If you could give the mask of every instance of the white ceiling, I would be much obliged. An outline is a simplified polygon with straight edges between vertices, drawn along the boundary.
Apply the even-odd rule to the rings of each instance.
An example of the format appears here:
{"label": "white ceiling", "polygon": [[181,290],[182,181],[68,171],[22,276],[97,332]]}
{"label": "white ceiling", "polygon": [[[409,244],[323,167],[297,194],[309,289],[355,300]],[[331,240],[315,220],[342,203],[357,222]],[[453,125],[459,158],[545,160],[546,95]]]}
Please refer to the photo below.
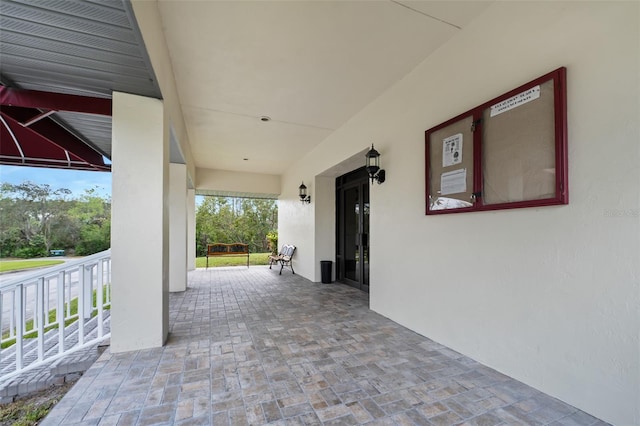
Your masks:
{"label": "white ceiling", "polygon": [[[160,0],[159,6],[179,95],[196,166],[202,168],[280,174],[392,85],[408,73],[485,9],[489,2],[432,1],[220,1]],[[262,122],[260,116],[268,116],[272,121]]]}

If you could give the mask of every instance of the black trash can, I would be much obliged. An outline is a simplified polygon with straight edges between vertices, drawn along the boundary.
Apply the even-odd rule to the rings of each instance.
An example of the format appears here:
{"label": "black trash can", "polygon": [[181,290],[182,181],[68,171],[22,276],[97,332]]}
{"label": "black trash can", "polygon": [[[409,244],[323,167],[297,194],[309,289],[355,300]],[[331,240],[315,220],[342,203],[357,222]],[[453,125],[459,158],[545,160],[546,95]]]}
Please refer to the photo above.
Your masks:
{"label": "black trash can", "polygon": [[332,261],[321,261],[321,282],[324,283],[331,283],[332,281]]}

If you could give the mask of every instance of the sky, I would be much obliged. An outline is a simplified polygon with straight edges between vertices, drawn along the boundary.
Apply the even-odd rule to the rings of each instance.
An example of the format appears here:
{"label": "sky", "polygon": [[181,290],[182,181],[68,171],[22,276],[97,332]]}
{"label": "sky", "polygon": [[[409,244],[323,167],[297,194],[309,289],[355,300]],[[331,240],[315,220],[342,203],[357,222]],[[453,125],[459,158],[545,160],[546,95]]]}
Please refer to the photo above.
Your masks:
{"label": "sky", "polygon": [[111,172],[105,172],[81,171],[33,167],[0,165],[0,183],[20,184],[27,180],[37,184],[48,184],[53,189],[65,188],[71,190],[74,198],[84,195],[85,190],[90,189],[96,189],[98,195],[105,197],[111,197]]}
{"label": "sky", "polygon": [[[112,185],[110,172],[98,172],[57,169],[34,167],[0,165],[0,183],[20,184],[26,181],[30,181],[37,184],[48,184],[53,189],[67,188],[72,192],[72,198],[77,198],[84,194],[86,189],[96,189],[98,196],[111,198],[111,193]],[[199,206],[203,201],[205,197],[197,195],[196,198],[196,205]]]}

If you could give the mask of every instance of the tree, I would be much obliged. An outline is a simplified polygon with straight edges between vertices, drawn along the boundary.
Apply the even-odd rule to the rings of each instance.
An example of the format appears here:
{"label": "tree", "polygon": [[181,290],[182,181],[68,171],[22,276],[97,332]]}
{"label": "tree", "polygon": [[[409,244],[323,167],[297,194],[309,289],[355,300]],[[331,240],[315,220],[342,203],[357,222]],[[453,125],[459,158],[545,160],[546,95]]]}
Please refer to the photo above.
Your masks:
{"label": "tree", "polygon": [[206,253],[206,245],[214,242],[227,243],[241,242],[248,244],[250,252],[270,252],[269,243],[266,236],[268,233],[277,229],[277,200],[232,198],[226,197],[205,197],[204,201],[199,205],[196,214],[196,249],[197,255],[202,256]]}
{"label": "tree", "polygon": [[87,189],[69,212],[69,217],[74,219],[79,225],[80,234],[75,246],[75,253],[79,255],[87,255],[106,250],[110,247],[110,234],[111,204],[109,199],[104,199],[97,195],[96,189]]}
{"label": "tree", "polygon": [[[27,181],[20,184],[3,183],[0,187],[0,191],[3,199],[10,199],[7,211],[3,211],[3,226],[2,231],[11,236],[18,228],[23,243],[24,257],[33,257],[39,255],[46,255],[51,247],[51,231],[53,222],[64,214],[65,197],[72,193],[66,188],[53,189],[47,184],[41,185]],[[17,255],[21,254],[19,249]]]}
{"label": "tree", "polygon": [[65,188],[53,189],[48,185],[40,185],[28,182],[18,185],[5,183],[0,186],[0,257],[37,257],[47,255],[52,248],[69,250],[83,256],[110,248],[110,200],[100,197],[95,189],[90,189],[77,199],[66,199],[72,192]]}
{"label": "tree", "polygon": [[21,228],[19,223],[15,220],[19,217],[14,201],[10,198],[4,196],[4,193],[0,192],[0,257],[14,256],[16,251],[22,246]]}

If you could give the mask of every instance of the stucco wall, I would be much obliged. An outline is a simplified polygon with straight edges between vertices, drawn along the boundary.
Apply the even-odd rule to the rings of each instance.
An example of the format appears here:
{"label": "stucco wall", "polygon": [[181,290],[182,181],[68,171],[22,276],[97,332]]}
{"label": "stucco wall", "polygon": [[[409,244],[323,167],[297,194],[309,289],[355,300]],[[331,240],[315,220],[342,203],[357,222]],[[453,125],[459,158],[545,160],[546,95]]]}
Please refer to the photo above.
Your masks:
{"label": "stucco wall", "polygon": [[197,168],[197,174],[196,187],[201,191],[213,191],[233,193],[266,194],[270,196],[279,194],[280,190],[280,176],[258,173],[238,172]]}
{"label": "stucco wall", "polygon": [[184,157],[187,168],[187,175],[193,180],[196,174],[195,166],[185,125],[170,58],[165,42],[161,19],[157,2],[142,0],[132,0],[132,5],[136,20],[143,35],[145,47],[151,61],[163,98],[163,103],[169,118],[170,127],[175,131],[176,140]]}
{"label": "stucco wall", "polygon": [[[371,308],[403,325],[607,421],[617,424],[640,424],[640,261],[640,128],[640,5],[636,2],[500,2],[493,5],[452,40],[336,132],[283,176],[279,210],[279,240],[297,243],[296,272],[316,281],[319,261],[334,254],[325,237],[336,232],[319,215],[334,215],[333,205],[310,207],[297,201],[297,187],[303,178],[315,202],[330,197],[332,184],[311,185],[315,177],[374,142],[387,172],[387,182],[371,187]],[[424,130],[561,66],[567,66],[570,204],[565,206],[426,217],[424,213]]]}

